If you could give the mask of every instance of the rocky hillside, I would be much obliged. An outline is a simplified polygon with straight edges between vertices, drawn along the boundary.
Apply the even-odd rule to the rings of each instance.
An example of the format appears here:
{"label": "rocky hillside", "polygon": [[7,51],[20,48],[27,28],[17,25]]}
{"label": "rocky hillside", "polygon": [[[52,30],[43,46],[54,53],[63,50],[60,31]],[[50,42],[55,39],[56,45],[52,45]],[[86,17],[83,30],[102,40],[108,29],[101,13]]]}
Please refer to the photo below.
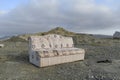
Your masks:
{"label": "rocky hillside", "polygon": [[116,31],[113,36],[114,39],[120,39],[120,32]]}

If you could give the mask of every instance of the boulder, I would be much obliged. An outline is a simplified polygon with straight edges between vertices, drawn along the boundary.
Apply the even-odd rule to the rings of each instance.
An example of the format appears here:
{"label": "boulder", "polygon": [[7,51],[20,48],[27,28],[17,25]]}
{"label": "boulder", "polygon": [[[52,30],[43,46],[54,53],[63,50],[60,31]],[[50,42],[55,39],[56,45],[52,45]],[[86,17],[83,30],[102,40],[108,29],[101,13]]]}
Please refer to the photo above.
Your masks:
{"label": "boulder", "polygon": [[4,44],[0,44],[0,48],[3,48],[4,46]]}
{"label": "boulder", "polygon": [[120,39],[120,32],[116,31],[113,36],[114,39]]}

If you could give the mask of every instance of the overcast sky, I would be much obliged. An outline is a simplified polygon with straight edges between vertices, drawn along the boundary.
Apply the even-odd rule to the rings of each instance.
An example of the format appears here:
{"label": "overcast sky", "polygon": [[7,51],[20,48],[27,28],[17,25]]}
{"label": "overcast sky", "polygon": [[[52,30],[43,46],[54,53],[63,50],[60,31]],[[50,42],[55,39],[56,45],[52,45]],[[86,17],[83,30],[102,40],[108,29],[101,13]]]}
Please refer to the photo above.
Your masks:
{"label": "overcast sky", "polygon": [[26,33],[32,33],[36,32],[47,31],[51,29],[56,27],[61,26],[68,30],[75,32],[83,33],[102,34],[112,35],[115,31],[120,31],[120,0],[0,0],[0,36],[5,35],[17,34]]}

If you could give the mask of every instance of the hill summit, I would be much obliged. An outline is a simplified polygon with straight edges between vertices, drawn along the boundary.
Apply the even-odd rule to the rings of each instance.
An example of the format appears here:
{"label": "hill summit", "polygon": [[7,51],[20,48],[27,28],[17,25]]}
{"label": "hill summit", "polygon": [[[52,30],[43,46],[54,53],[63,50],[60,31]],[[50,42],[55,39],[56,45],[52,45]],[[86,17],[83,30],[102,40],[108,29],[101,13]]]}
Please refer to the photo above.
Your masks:
{"label": "hill summit", "polygon": [[40,35],[53,34],[57,34],[67,36],[71,36],[75,34],[76,33],[68,31],[61,27],[57,27],[55,28],[50,30],[50,31],[41,33],[37,33],[35,34]]}
{"label": "hill summit", "polygon": [[55,28],[50,30],[46,32],[42,32],[31,34],[26,34],[19,36],[21,38],[27,40],[28,37],[31,36],[38,35],[36,36],[41,36],[49,34],[56,34],[66,36],[72,36],[76,34],[76,33],[68,31],[65,29],[61,27],[57,27]]}

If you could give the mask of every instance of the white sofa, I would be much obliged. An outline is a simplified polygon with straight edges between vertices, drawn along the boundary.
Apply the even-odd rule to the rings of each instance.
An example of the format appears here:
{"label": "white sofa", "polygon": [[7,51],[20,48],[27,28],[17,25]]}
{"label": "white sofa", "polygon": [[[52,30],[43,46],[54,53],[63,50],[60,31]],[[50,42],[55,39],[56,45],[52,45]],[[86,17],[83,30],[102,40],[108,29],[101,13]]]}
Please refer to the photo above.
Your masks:
{"label": "white sofa", "polygon": [[80,48],[75,48],[74,46],[72,37],[65,37],[60,35],[54,34],[48,34],[50,35],[40,36],[33,36],[29,37],[29,59],[30,63],[31,63],[39,67],[42,67],[54,65],[63,63],[72,62],[80,60],[84,60],[85,50]]}

